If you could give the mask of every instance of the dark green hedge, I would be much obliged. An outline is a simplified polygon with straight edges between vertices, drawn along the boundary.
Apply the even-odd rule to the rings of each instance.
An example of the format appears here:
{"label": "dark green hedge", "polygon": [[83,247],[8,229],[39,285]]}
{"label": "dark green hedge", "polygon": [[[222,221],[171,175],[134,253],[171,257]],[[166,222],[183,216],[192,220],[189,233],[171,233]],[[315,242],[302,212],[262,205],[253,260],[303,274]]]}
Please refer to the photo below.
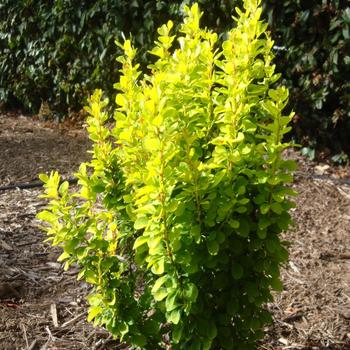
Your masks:
{"label": "dark green hedge", "polygon": [[[0,8],[0,100],[10,105],[18,105],[36,113],[42,101],[48,101],[52,109],[65,114],[69,107],[74,110],[80,109],[88,95],[98,86],[110,96],[114,96],[112,82],[117,80],[117,65],[114,59],[119,53],[114,41],[121,38],[123,32],[127,38],[132,33],[136,45],[140,50],[141,61],[146,68],[146,52],[152,45],[157,27],[171,17],[177,24],[182,16],[182,5],[194,1],[126,0],[1,0]],[[291,91],[291,107],[297,112],[294,121],[294,135],[297,141],[311,148],[329,148],[336,153],[343,150],[350,154],[350,82],[350,1],[330,0],[265,0],[265,16],[269,21],[272,34],[276,42],[276,63]],[[232,24],[231,15],[234,11],[233,7],[241,4],[241,0],[199,0],[200,7],[205,13],[203,20],[205,25],[222,33]]]}
{"label": "dark green hedge", "polygon": [[275,0],[268,0],[266,8],[266,15],[269,19],[271,29],[277,45],[284,47],[276,53],[276,62],[278,66],[278,70],[282,72],[286,83],[290,89],[291,97],[290,107],[296,111],[294,131],[298,141],[311,148],[316,147],[320,149],[328,148],[337,153],[344,151],[350,154],[350,2],[337,0],[291,0],[287,1]]}
{"label": "dark green hedge", "polygon": [[[102,88],[108,95],[112,95],[113,82],[117,80],[117,65],[115,58],[120,54],[115,43],[116,39],[120,40],[123,34],[127,37],[132,33],[136,46],[141,49],[142,61],[146,65],[145,52],[152,47],[157,28],[171,17],[178,23],[182,15],[183,1],[109,0],[2,0],[0,4],[0,100],[10,104],[18,104],[26,109],[34,112],[38,110],[42,100],[47,101],[54,110],[65,113],[68,108],[75,110],[80,108],[89,94],[97,87]],[[201,7],[206,9],[205,21],[209,27],[221,27],[231,21],[230,14],[232,10],[227,1],[215,1],[205,0]]]}

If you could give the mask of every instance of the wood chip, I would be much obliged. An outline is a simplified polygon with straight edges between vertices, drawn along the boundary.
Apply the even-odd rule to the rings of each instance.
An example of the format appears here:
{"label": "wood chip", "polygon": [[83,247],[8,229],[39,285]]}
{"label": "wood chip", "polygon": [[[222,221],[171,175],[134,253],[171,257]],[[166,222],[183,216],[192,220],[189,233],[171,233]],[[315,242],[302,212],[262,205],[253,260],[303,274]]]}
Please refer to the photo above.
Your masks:
{"label": "wood chip", "polygon": [[23,324],[21,321],[20,326],[23,332],[23,336],[25,340],[27,349],[29,348],[29,344],[28,341],[26,328],[24,324],[24,322]]}
{"label": "wood chip", "polygon": [[80,314],[68,321],[64,323],[63,323],[61,327],[64,328],[74,323],[81,318],[87,313],[85,312],[84,312]]}
{"label": "wood chip", "polygon": [[314,170],[316,175],[324,175],[327,171],[328,169],[329,171],[330,167],[328,164],[322,164],[315,166]]}
{"label": "wood chip", "polygon": [[284,338],[279,338],[278,341],[282,344],[288,346],[289,344],[288,340]]}
{"label": "wood chip", "polygon": [[35,350],[37,348],[38,342],[36,338],[31,344],[28,349],[29,350]]}
{"label": "wood chip", "polygon": [[282,320],[285,322],[292,322],[298,320],[304,316],[304,313],[302,312],[296,312],[294,313],[290,315],[289,315]]}
{"label": "wood chip", "polygon": [[61,264],[56,262],[47,262],[46,265],[51,268],[58,270],[61,268]]}
{"label": "wood chip", "polygon": [[56,304],[51,304],[50,306],[50,310],[53,323],[54,327],[59,327],[57,313],[57,309]]}
{"label": "wood chip", "polygon": [[325,252],[321,252],[320,257],[320,259],[325,260],[338,260],[336,259],[343,260],[350,260],[350,253],[339,253]]}
{"label": "wood chip", "polygon": [[347,320],[350,320],[350,309],[339,309],[338,312],[341,316]]}
{"label": "wood chip", "polygon": [[55,337],[53,336],[51,331],[49,327],[47,326],[46,325],[45,329],[48,334],[49,340],[50,342],[50,340],[55,341]]}
{"label": "wood chip", "polygon": [[293,261],[289,261],[289,265],[293,271],[299,274],[300,274],[300,271]]}
{"label": "wood chip", "polygon": [[2,240],[0,240],[0,246],[5,250],[9,251],[13,251],[13,249],[9,244]]}

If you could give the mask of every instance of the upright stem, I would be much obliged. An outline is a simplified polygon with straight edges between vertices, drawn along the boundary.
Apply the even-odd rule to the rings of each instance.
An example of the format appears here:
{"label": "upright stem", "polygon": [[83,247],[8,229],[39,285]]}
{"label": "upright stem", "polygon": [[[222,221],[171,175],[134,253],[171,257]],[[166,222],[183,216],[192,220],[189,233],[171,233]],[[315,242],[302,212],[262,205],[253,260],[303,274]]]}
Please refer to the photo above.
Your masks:
{"label": "upright stem", "polygon": [[[162,211],[162,215],[161,215],[163,226],[163,232],[164,240],[166,247],[167,253],[171,263],[174,269],[176,277],[181,288],[182,284],[176,263],[174,259],[173,253],[170,244],[168,228],[167,223],[167,213],[165,204],[166,204],[165,182],[164,177],[164,171],[165,167],[164,160],[164,146],[163,141],[161,138],[160,161],[161,162],[160,169],[160,188],[159,199],[161,203]],[[158,132],[159,135],[159,129]]]}

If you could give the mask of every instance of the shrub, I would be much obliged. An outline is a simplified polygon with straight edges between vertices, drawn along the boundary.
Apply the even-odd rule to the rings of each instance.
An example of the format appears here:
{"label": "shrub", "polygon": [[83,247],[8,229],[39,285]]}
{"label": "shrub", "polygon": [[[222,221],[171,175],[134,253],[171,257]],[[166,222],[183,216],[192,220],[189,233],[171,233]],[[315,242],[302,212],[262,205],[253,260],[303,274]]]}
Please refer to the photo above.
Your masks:
{"label": "shrub", "polygon": [[272,62],[272,41],[266,33],[266,26],[260,19],[261,10],[258,0],[245,0],[245,13],[238,10],[237,27],[230,31],[221,48],[217,46],[217,35],[199,27],[200,13],[197,4],[185,9],[186,16],[176,42],[171,32],[173,25],[171,21],[157,29],[159,36],[152,53],[158,59],[149,67],[151,72],[141,77],[138,64],[133,63],[136,52],[128,39],[121,45],[125,54],[117,59],[122,65],[114,116],[114,126],[107,125],[106,101],[99,90],[90,98],[88,129],[93,145],[91,162],[81,164],[78,174],[80,189],[70,192],[67,181],[61,184],[58,173],[40,176],[45,183],[45,197],[51,199],[48,208],[39,214],[52,243],[64,249],[59,261],[66,261],[66,268],[75,263],[81,267],[79,277],[94,286],[88,298],[90,305],[88,320],[105,327],[116,337],[142,349],[160,349],[171,343],[172,349],[254,349],[255,341],[263,335],[262,328],[271,318],[262,305],[272,299],[270,289],[282,290],[278,269],[287,258],[286,243],[280,240],[279,233],[287,228],[291,220],[288,211],[294,204],[288,198],[295,193],[286,185],[293,180],[290,173],[294,168],[294,162],[282,159],[281,152],[290,145],[281,140],[287,132],[292,115],[285,116],[281,113],[287,102],[288,92],[286,88],[270,88],[279,77]]}

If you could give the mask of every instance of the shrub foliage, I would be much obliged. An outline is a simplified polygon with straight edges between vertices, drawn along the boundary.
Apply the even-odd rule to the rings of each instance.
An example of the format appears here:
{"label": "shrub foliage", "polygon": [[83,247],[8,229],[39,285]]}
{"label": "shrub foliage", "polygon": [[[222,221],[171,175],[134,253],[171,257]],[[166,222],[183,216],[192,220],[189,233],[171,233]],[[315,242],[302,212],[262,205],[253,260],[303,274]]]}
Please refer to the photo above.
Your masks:
{"label": "shrub foliage", "polygon": [[279,238],[279,233],[287,228],[291,220],[288,211],[293,205],[288,196],[295,194],[287,185],[292,181],[291,172],[296,164],[282,158],[281,152],[290,145],[282,140],[292,116],[281,114],[288,100],[288,89],[270,87],[280,78],[271,62],[273,42],[266,33],[266,24],[260,20],[261,10],[258,0],[245,0],[245,12],[238,11],[236,24],[221,47],[217,43],[218,35],[199,26],[200,14],[197,4],[185,9],[185,18],[176,40],[172,32],[173,22],[169,22],[158,29],[158,39],[151,53],[157,58],[150,68],[150,74],[141,75],[139,64],[134,63],[136,51],[129,40],[120,45],[125,53],[117,59],[122,64],[113,125],[107,125],[106,101],[99,90],[90,98],[88,129],[93,145],[91,162],[82,164],[78,173],[80,189],[70,192],[67,181],[60,184],[59,174],[41,175],[50,204],[39,215],[52,243],[64,248],[59,260],[66,261],[66,267],[76,263],[82,268],[78,276],[94,286],[88,299],[90,304],[88,319],[107,328],[113,335],[143,349],[160,349],[171,343],[172,349],[255,349],[254,342],[262,336],[262,327],[271,319],[263,304],[272,299],[270,289],[282,290],[278,269],[287,258],[286,244]]}

